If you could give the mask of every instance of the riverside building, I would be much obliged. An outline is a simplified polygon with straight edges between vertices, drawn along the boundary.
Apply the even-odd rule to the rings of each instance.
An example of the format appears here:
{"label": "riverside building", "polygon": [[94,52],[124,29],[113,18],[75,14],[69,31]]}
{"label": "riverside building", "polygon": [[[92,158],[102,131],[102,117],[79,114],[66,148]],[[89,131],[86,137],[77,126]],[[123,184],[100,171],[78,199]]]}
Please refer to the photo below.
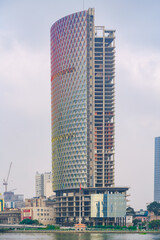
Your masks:
{"label": "riverside building", "polygon": [[[64,225],[70,225],[79,221],[79,212],[81,212],[82,223],[99,224],[107,224],[107,221],[114,221],[124,222],[126,198],[125,200],[127,188],[117,188],[114,186],[115,146],[115,30],[106,30],[104,26],[95,26],[95,18],[94,9],[90,9],[69,15],[59,20],[51,26],[51,102],[52,124],[52,157],[53,189],[56,193],[56,223]],[[117,202],[115,205],[115,214],[107,215],[107,210],[113,205],[110,196],[115,194],[113,201]],[[123,210],[120,214],[116,216],[116,207],[123,205]],[[105,210],[104,214],[97,213]]]}

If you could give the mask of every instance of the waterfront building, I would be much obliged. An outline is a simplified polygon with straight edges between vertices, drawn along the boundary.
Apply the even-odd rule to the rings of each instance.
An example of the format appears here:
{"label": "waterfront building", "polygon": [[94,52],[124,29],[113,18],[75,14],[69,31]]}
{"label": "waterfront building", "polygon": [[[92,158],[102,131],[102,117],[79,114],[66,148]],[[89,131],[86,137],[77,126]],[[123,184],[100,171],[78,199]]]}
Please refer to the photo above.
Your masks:
{"label": "waterfront building", "polygon": [[156,137],[155,140],[155,154],[154,169],[154,201],[159,202],[160,202],[160,137]]}
{"label": "waterfront building", "polygon": [[36,197],[44,196],[49,197],[53,195],[52,186],[52,173],[50,172],[46,172],[41,174],[41,173],[36,172],[35,181],[35,189]]}
{"label": "waterfront building", "polygon": [[21,210],[17,209],[7,209],[9,210],[5,210],[1,212],[0,213],[0,224],[19,224],[19,223],[21,220]]}
{"label": "waterfront building", "polygon": [[40,196],[42,197],[36,197],[29,199],[25,199],[25,206],[21,211],[21,220],[28,218],[28,219],[37,220],[44,225],[53,224],[55,223],[54,206],[54,200],[52,199],[48,199],[44,196]]}
{"label": "waterfront building", "polygon": [[133,225],[133,216],[127,215],[126,218],[126,227],[134,226]]}
{"label": "waterfront building", "polygon": [[55,224],[54,217],[54,209],[51,207],[44,207],[40,206],[42,207],[26,207],[21,209],[21,221],[25,219],[27,219],[38,220],[39,222],[40,223],[44,225],[51,225]]}
{"label": "waterfront building", "polygon": [[148,218],[148,211],[146,210],[140,209],[140,211],[136,211],[135,214],[134,219],[142,220],[140,221],[142,222],[147,222]]}
{"label": "waterfront building", "polygon": [[[90,9],[72,14],[61,19],[52,25],[51,30],[51,103],[52,125],[52,157],[53,189],[56,193],[56,222],[60,224],[69,224],[78,222],[79,210],[79,204],[81,204],[82,220],[83,223],[91,222],[95,225],[95,217],[91,216],[94,205],[92,201],[93,197],[92,194],[102,194],[102,198],[110,199],[110,194],[117,194],[116,197],[125,200],[127,188],[115,188],[115,178],[114,174],[115,158],[115,65],[115,30],[106,30],[104,26],[95,26],[95,16],[94,9]],[[98,216],[98,222],[105,224],[109,218],[106,214],[105,217]],[[124,211],[119,218],[124,218]],[[81,185],[81,197],[79,189]]]}

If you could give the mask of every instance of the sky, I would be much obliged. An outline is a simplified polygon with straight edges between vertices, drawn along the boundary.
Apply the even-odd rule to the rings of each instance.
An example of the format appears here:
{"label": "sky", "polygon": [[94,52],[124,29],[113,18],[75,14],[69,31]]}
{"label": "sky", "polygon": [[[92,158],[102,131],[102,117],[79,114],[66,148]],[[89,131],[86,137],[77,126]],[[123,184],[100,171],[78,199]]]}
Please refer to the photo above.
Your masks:
{"label": "sky", "polygon": [[127,205],[136,208],[134,210],[145,209],[147,204],[153,201],[154,179],[154,138],[160,135],[160,33],[159,28],[160,16],[159,12],[160,6],[160,0],[133,0],[83,0],[37,0],[0,0],[0,193],[4,192],[3,179],[6,178],[11,161],[12,166],[9,178],[8,190],[16,189],[15,193],[23,194],[27,198],[35,196],[35,177],[36,171],[41,173],[51,171],[51,129],[50,64],[50,27],[57,20],[67,15],[90,7],[95,7],[95,25],[103,25],[108,29],[116,29],[116,99],[115,103],[116,117],[116,125],[115,136],[116,140],[115,153],[115,186],[129,186]]}

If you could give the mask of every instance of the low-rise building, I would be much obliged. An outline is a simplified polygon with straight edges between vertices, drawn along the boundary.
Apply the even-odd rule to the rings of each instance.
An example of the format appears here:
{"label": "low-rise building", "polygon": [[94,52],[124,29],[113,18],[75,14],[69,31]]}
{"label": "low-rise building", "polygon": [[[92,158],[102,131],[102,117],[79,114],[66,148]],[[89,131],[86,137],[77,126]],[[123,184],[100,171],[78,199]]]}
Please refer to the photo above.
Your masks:
{"label": "low-rise building", "polygon": [[133,226],[133,216],[126,216],[126,227]]}
{"label": "low-rise building", "polygon": [[45,199],[47,198],[43,196],[41,197],[37,197],[29,199],[25,199],[25,208],[22,208],[21,215],[21,219],[23,220],[27,218],[29,218],[27,219],[37,220],[44,225],[53,224],[55,224],[54,211],[54,200],[52,199]]}
{"label": "low-rise building", "polygon": [[40,197],[36,197],[28,199],[25,199],[25,207],[45,207],[48,205],[46,204],[47,200],[46,197],[42,196]]}
{"label": "low-rise building", "polygon": [[136,211],[135,214],[134,219],[137,219],[142,221],[143,222],[149,221],[148,220],[148,211],[141,209],[139,210],[141,211]]}
{"label": "low-rise building", "polygon": [[5,210],[1,212],[0,213],[0,224],[19,224],[19,223],[21,220],[21,210],[17,209],[8,209],[10,210]]}
{"label": "low-rise building", "polygon": [[129,189],[126,187],[122,188],[114,187],[116,188],[93,188],[73,189],[63,190],[60,192],[56,190],[56,196],[54,197],[55,205],[55,214],[56,224],[59,224],[63,226],[73,226],[79,223],[79,218],[81,218],[81,223],[92,226],[99,225],[117,225],[124,226],[126,219],[125,220],[126,214],[126,191]]}
{"label": "low-rise building", "polygon": [[21,209],[21,220],[27,219],[38,220],[39,222],[40,223],[44,225],[49,225],[47,224],[53,225],[55,223],[54,218],[54,212],[53,208],[49,207],[26,207]]}
{"label": "low-rise building", "polygon": [[157,216],[153,213],[155,212],[148,212],[148,220],[151,221],[156,220],[160,220],[160,216]]}

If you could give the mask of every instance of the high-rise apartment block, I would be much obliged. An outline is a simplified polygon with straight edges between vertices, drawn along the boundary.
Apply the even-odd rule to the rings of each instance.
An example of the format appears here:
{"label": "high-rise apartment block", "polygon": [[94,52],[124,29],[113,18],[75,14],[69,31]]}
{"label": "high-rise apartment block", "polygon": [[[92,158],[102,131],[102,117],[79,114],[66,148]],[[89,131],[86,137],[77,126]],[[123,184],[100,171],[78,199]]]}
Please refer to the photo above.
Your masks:
{"label": "high-rise apartment block", "polygon": [[160,202],[160,137],[156,137],[155,140],[155,155],[154,170],[154,201],[159,202]]}
{"label": "high-rise apartment block", "polygon": [[52,186],[52,176],[51,172],[47,172],[42,174],[37,172],[36,171],[35,182],[35,187],[36,197],[39,197],[44,196],[48,197],[53,195]]}
{"label": "high-rise apartment block", "polygon": [[[94,9],[87,10],[72,14],[61,19],[52,25],[51,30],[51,100],[52,122],[52,160],[53,182],[53,189],[56,193],[57,199],[57,223],[62,223],[66,221],[77,221],[78,213],[78,196],[79,187],[82,187],[82,213],[83,222],[87,221],[91,215],[91,194],[105,194],[118,193],[125,194],[127,188],[120,189],[114,187],[114,171],[115,137],[114,139],[115,123],[114,119],[115,113],[115,30],[106,30],[104,26],[95,26],[95,22]],[[63,201],[69,201],[63,210],[61,203]],[[85,202],[85,198],[89,199],[89,203]]]}

